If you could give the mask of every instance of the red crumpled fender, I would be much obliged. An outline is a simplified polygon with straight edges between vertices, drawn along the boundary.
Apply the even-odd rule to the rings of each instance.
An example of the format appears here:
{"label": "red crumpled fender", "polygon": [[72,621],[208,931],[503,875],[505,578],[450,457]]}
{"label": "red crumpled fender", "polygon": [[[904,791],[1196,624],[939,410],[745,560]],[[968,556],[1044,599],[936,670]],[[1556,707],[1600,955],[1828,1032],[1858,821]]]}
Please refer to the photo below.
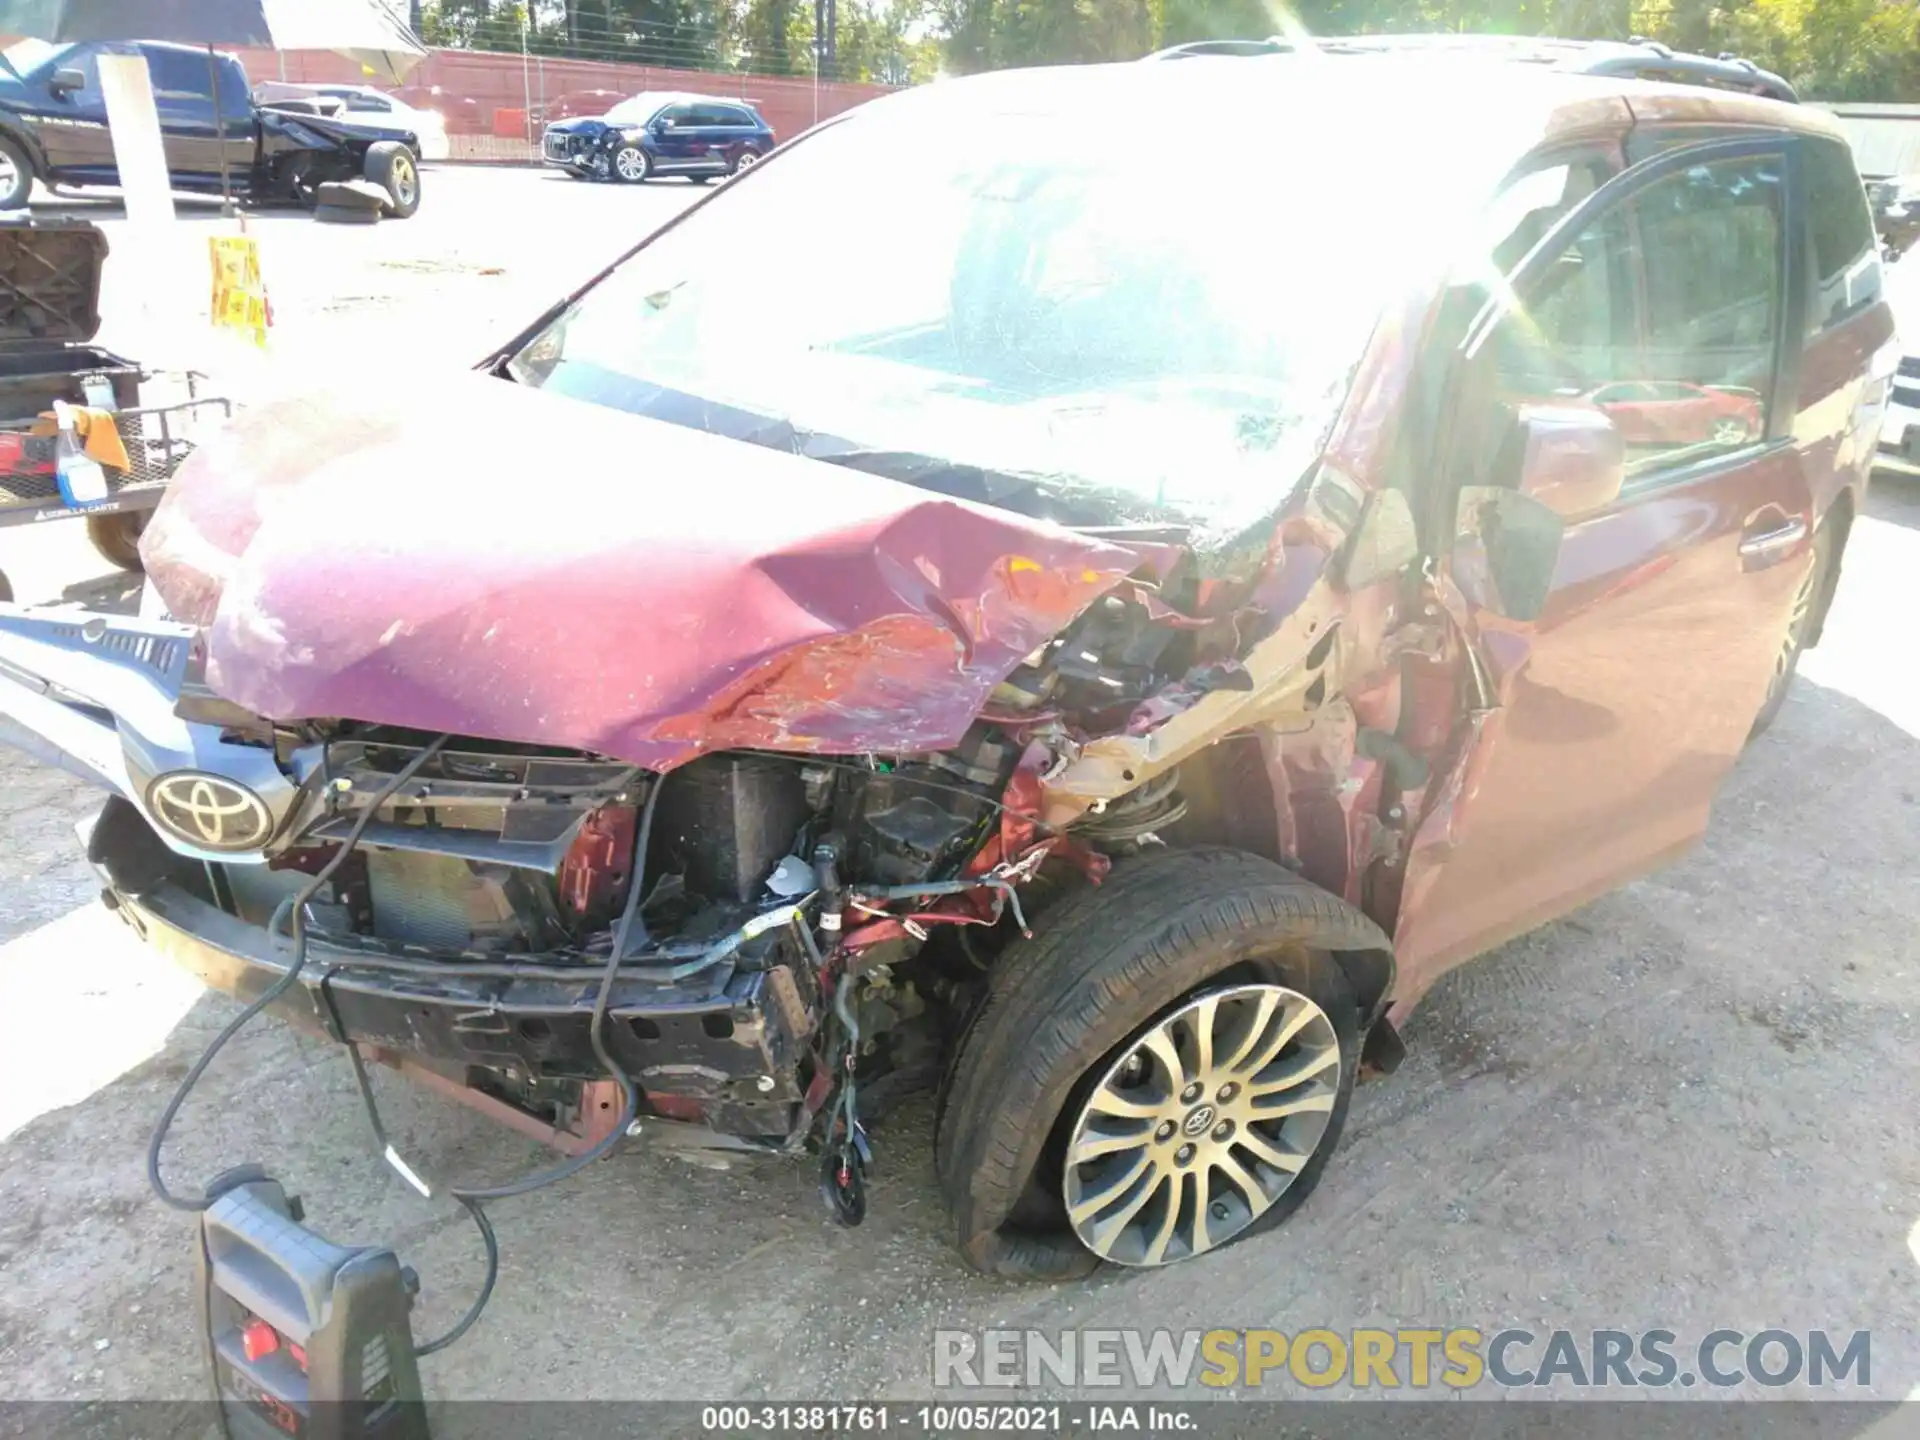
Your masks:
{"label": "red crumpled fender", "polygon": [[253,409],[186,463],[141,545],[148,571],[174,616],[204,626],[208,685],[218,695],[272,719],[343,718],[589,750],[664,770],[711,750],[747,747],[838,753],[929,750],[956,744],[999,680],[1141,562],[1136,550],[844,468],[463,373],[372,397],[338,394],[283,400]]}

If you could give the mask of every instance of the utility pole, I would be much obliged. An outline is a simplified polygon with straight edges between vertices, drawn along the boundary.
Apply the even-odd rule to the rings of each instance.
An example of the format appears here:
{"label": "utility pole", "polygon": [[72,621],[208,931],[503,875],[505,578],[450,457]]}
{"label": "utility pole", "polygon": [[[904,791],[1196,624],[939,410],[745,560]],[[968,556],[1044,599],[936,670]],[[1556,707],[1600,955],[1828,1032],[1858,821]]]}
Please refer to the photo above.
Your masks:
{"label": "utility pole", "polygon": [[534,143],[531,97],[532,91],[528,48],[529,40],[529,7],[523,3],[520,7],[520,34],[523,69],[523,115],[525,119],[525,141],[530,148]]}

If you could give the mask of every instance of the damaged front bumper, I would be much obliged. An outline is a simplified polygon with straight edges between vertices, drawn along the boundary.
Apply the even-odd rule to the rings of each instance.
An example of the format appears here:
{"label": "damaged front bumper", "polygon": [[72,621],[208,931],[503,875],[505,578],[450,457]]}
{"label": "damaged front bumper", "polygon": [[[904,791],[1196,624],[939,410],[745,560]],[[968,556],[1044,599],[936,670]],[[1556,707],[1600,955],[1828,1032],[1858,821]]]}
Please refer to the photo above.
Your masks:
{"label": "damaged front bumper", "polygon": [[543,137],[541,158],[544,166],[563,170],[573,175],[591,175],[604,173],[606,166],[600,157],[603,135],[587,135],[549,130]]}
{"label": "damaged front bumper", "polygon": [[[547,1082],[594,1081],[604,1076],[587,1036],[602,966],[547,966],[488,955],[459,961],[369,950],[344,937],[310,934],[300,979],[270,1009],[304,1030],[415,1059],[446,1073],[477,1069]],[[811,1038],[810,1009],[791,969],[717,970],[679,980],[623,978],[614,988],[602,1034],[609,1051],[648,1096],[684,1113],[696,1108],[709,1124],[728,1133],[784,1140],[805,1122],[801,1078]],[[173,883],[133,892],[110,813],[92,827],[88,853],[104,883],[103,897],[145,943],[213,988],[250,1002],[283,978],[294,957],[291,940],[231,915]]]}
{"label": "damaged front bumper", "polygon": [[[291,752],[284,770],[271,748],[239,742],[220,724],[195,719],[195,631],[170,621],[0,605],[0,738],[109,792],[109,799],[82,833],[105,900],[147,944],[212,987],[251,1001],[283,978],[296,957],[283,912],[234,901],[299,876],[276,868],[267,849],[199,851],[156,823],[157,777],[196,773],[238,781],[259,797],[273,833],[327,832],[313,796],[351,775],[320,744]],[[310,921],[301,975],[271,1008],[296,1026],[424,1066],[528,1110],[563,1109],[605,1078],[588,1033],[607,955],[574,950],[544,955],[454,950],[331,930]],[[645,1096],[648,1113],[701,1122],[729,1134],[784,1143],[810,1123],[818,1071],[812,1048],[821,1008],[811,972],[775,962],[758,936],[783,918],[773,910],[731,933],[652,945],[623,959],[601,1033],[608,1049]],[[410,829],[378,823],[366,828],[368,845],[449,850],[476,846],[482,863],[557,865],[574,831],[509,839],[479,831]],[[586,806],[632,767],[581,763],[575,800]]]}
{"label": "damaged front bumper", "polygon": [[[193,628],[170,621],[0,603],[0,741],[120,796],[145,815],[149,788],[156,777],[174,771],[215,771],[254,789],[277,825],[292,810],[299,786],[276,766],[271,752],[227,741],[218,725],[191,721],[179,714],[182,698],[195,688],[189,679],[197,637]],[[246,859],[182,846],[180,854],[201,860]]]}

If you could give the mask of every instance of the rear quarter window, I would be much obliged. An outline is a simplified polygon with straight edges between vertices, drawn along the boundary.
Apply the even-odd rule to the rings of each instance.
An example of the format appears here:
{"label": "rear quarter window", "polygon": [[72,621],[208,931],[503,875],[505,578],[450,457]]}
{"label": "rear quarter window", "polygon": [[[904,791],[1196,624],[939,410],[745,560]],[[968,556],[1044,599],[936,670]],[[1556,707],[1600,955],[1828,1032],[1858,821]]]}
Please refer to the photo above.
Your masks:
{"label": "rear quarter window", "polygon": [[735,107],[713,104],[699,104],[689,107],[688,116],[684,123],[695,126],[708,127],[729,127],[751,125],[749,117]]}
{"label": "rear quarter window", "polygon": [[1881,297],[1882,277],[1878,246],[1863,184],[1845,144],[1821,138],[1808,138],[1803,149],[1815,294],[1809,323],[1812,333],[1833,327],[1874,304]]}

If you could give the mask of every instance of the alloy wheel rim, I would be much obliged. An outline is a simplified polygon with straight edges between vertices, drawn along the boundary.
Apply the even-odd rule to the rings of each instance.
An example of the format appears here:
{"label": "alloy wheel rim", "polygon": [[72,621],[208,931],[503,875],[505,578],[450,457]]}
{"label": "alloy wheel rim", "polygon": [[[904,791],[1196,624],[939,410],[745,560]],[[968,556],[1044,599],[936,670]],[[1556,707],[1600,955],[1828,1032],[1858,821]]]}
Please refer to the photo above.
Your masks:
{"label": "alloy wheel rim", "polygon": [[1723,443],[1743,441],[1747,435],[1747,428],[1742,422],[1732,419],[1725,419],[1718,422],[1715,427],[1715,438]]}
{"label": "alloy wheel rim", "polygon": [[736,171],[751,167],[756,161],[758,157],[753,151],[743,151],[738,157],[735,164]]}
{"label": "alloy wheel rim", "polygon": [[395,189],[400,202],[404,205],[412,204],[416,196],[417,178],[413,165],[403,160],[395,162],[393,173]]}
{"label": "alloy wheel rim", "polygon": [[0,191],[11,192],[18,183],[20,172],[10,158],[0,154]]}
{"label": "alloy wheel rim", "polygon": [[1217,991],[1197,998],[1150,1026],[1101,1076],[1076,1119],[1067,1147],[1062,1190],[1070,1225],[1079,1241],[1104,1260],[1128,1266],[1157,1267],[1203,1254],[1239,1236],[1289,1189],[1324,1141],[1338,1096],[1341,1054],[1333,1023],[1315,1001],[1282,985],[1256,984]]}
{"label": "alloy wheel rim", "polygon": [[639,151],[631,149],[621,150],[616,157],[616,166],[622,178],[628,180],[643,178],[645,171],[645,160]]}

